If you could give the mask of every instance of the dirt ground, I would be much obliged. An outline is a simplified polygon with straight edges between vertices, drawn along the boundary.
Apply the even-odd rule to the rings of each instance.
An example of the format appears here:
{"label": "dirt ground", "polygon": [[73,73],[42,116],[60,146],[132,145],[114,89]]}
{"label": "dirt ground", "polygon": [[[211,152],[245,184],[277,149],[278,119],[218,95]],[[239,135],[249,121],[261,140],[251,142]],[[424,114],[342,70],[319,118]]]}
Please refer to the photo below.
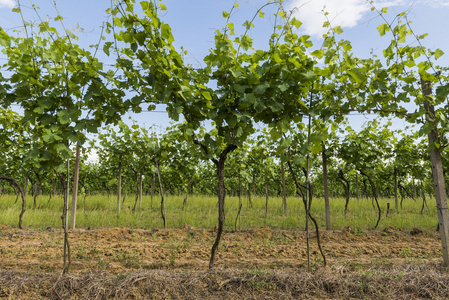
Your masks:
{"label": "dirt ground", "polygon": [[[113,273],[120,273],[145,269],[172,269],[187,270],[206,269],[209,263],[210,251],[216,233],[212,230],[205,230],[186,227],[185,229],[149,230],[122,228],[92,229],[76,229],[69,234],[72,261],[70,271],[79,272],[95,269],[105,269]],[[441,244],[438,232],[424,232],[413,235],[400,229],[388,228],[382,231],[354,232],[350,227],[342,231],[320,231],[322,247],[329,265],[360,266],[382,264],[396,264],[410,261],[423,262],[441,262]],[[278,231],[263,227],[242,232],[224,233],[215,266],[223,268],[259,268],[303,268],[307,267],[306,244],[306,235],[304,231]],[[28,271],[43,271],[48,272],[61,270],[63,262],[63,230],[48,228],[47,230],[19,229],[3,226],[0,230],[0,269],[5,270]],[[313,231],[310,236],[311,265],[319,268],[323,263]]]}
{"label": "dirt ground", "polygon": [[[431,265],[432,270],[442,276],[441,244],[438,232],[423,232],[418,229],[407,231],[390,227],[380,231],[357,231],[349,227],[343,230],[320,232],[321,242],[327,263],[325,268],[318,248],[315,234],[310,232],[310,272],[307,272],[306,232],[302,231],[273,230],[264,227],[241,232],[226,232],[223,236],[215,266],[221,280],[218,287],[236,284],[232,278],[240,282],[240,288],[252,280],[251,291],[234,294],[208,294],[191,294],[192,298],[224,298],[271,298],[275,298],[280,285],[270,288],[268,281],[280,280],[268,276],[282,276],[283,272],[293,274],[313,274],[322,278],[325,274],[358,274],[358,283],[362,275],[371,270],[377,270],[376,276],[384,272],[394,272],[396,266],[409,266],[396,272],[403,275],[414,268]],[[89,229],[76,229],[69,233],[71,256],[70,275],[72,284],[95,274],[100,274],[118,282],[131,274],[142,276],[143,272],[153,272],[151,276],[165,272],[166,278],[189,275],[192,277],[201,276],[214,273],[208,270],[210,250],[216,234],[214,230],[203,230],[187,226],[183,229],[150,230],[123,228]],[[59,229],[48,228],[44,230],[26,229],[22,230],[0,225],[0,278],[0,297],[12,299],[22,298],[37,298],[72,299],[85,298],[91,291],[73,290],[64,296],[58,294],[52,281],[60,283],[63,260],[63,232]],[[27,283],[17,284],[16,278],[23,278],[27,276],[48,278],[48,282],[30,291]],[[325,293],[310,295],[304,298],[331,298],[332,290],[325,289]],[[189,296],[180,292],[174,292],[160,298],[184,298]],[[104,291],[94,296],[89,294],[87,298],[107,299],[112,296]],[[114,293],[112,298],[140,298],[126,293],[120,294]],[[286,298],[303,298],[296,294],[283,290]],[[337,297],[347,298],[347,294],[340,291]],[[362,293],[376,299],[362,287]],[[268,284],[257,287],[259,279]],[[417,298],[413,291],[407,299]],[[147,290],[138,295],[149,295]],[[130,282],[135,289],[136,282]],[[357,298],[360,294],[350,294]]]}

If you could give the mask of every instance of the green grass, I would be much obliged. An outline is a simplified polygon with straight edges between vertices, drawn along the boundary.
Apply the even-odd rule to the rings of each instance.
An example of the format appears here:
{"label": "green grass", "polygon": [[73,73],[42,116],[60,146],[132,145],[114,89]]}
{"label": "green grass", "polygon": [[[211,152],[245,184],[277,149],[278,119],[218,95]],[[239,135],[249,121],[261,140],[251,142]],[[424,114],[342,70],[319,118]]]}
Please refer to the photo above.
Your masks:
{"label": "green grass", "polygon": [[[136,228],[162,228],[163,224],[160,214],[160,197],[153,197],[153,207],[150,206],[150,196],[144,196],[142,200],[142,207],[137,206],[137,211],[133,213],[134,197],[128,194],[119,217],[116,212],[116,196],[107,196],[95,195],[86,197],[84,208],[84,200],[81,196],[78,201],[77,228],[127,227]],[[275,197],[269,198],[269,212],[265,215],[265,197],[253,197],[253,207],[248,206],[248,200],[244,197],[239,226],[241,230],[263,226],[285,229],[302,229],[305,225],[305,214],[302,200],[296,197],[288,198],[288,213],[284,216],[281,198]],[[173,196],[166,196],[166,205],[167,227],[172,228],[181,228],[186,224],[199,228],[213,228],[217,223],[217,197],[203,196],[189,196],[186,207],[186,211],[182,212],[183,197]],[[394,209],[394,199],[379,199],[382,212],[382,218],[379,224],[379,229],[390,227],[409,229],[418,226],[428,230],[434,230],[437,225],[437,215],[434,199],[427,199],[428,207],[420,214],[422,202],[409,199],[404,200],[403,209],[391,211],[386,218],[387,201]],[[339,230],[349,226],[355,229],[365,230],[373,228],[377,219],[377,210],[373,208],[371,200],[362,199],[358,202],[355,198],[350,200],[348,213],[344,213],[344,199],[338,198],[330,200],[332,229]],[[49,200],[49,196],[38,196],[37,201],[37,207],[33,209],[33,197],[28,196],[27,210],[23,219],[24,227],[44,229],[48,227],[60,228],[63,200],[61,196]],[[4,224],[17,227],[21,206],[21,199],[14,205],[15,195],[1,195],[0,200],[0,224]],[[238,209],[238,197],[227,197],[225,207],[226,221],[225,230],[233,230]],[[314,198],[312,206],[312,213],[321,228],[325,228],[324,199],[320,198]]]}

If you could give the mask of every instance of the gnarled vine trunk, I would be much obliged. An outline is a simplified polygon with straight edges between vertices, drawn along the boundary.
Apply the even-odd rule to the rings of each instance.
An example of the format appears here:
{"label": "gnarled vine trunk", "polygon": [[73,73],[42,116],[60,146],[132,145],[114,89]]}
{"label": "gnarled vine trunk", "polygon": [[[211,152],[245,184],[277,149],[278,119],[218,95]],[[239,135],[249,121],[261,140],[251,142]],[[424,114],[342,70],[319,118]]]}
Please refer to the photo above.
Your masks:
{"label": "gnarled vine trunk", "polygon": [[23,224],[23,216],[25,212],[26,208],[26,194],[20,184],[13,178],[8,177],[4,176],[0,176],[0,180],[4,180],[9,182],[15,186],[19,190],[22,200],[22,208],[21,212],[19,216],[19,228],[22,229],[23,229],[22,222]]}
{"label": "gnarled vine trunk", "polygon": [[378,204],[377,192],[375,188],[375,186],[370,177],[365,173],[361,170],[359,170],[360,174],[366,177],[370,184],[372,189],[372,193],[377,206],[378,212],[378,218],[376,224],[374,228],[375,230],[378,226],[381,218],[381,209],[379,203]]}
{"label": "gnarled vine trunk", "polygon": [[158,163],[156,159],[154,162],[156,166],[159,184],[159,191],[161,199],[161,215],[163,222],[164,228],[166,228],[166,219],[165,202],[163,189],[162,182],[160,168]]}
{"label": "gnarled vine trunk", "polygon": [[310,213],[309,207],[305,199],[305,195],[302,190],[302,186],[301,185],[297,179],[296,174],[295,174],[289,157],[287,164],[289,168],[290,173],[296,186],[296,192],[298,196],[302,197],[307,213],[307,217],[314,223],[316,235],[317,242],[320,253],[323,258],[323,264],[326,265],[327,263],[326,258],[322,249],[320,241],[319,228],[317,222],[313,216]]}
{"label": "gnarled vine trunk", "polygon": [[442,142],[439,139],[439,134],[436,122],[435,111],[434,107],[431,103],[432,97],[432,88],[430,82],[422,79],[421,82],[424,99],[424,107],[426,111],[426,125],[431,125],[431,130],[428,134],[428,140],[431,164],[433,183],[437,208],[439,224],[439,228],[442,245],[442,251],[444,264],[445,268],[449,266],[449,216],[443,168],[440,149],[434,144]]}
{"label": "gnarled vine trunk", "polygon": [[345,205],[345,209],[344,211],[346,215],[348,207],[350,197],[349,192],[350,192],[350,188],[348,180],[345,178],[343,173],[342,170],[339,170],[338,175],[339,182],[343,185],[345,192],[345,196],[346,200]]}
{"label": "gnarled vine trunk", "polygon": [[226,159],[228,154],[237,148],[237,146],[231,144],[226,147],[220,155],[220,157],[218,161],[215,159],[212,160],[216,166],[217,170],[218,182],[218,213],[219,211],[218,222],[217,235],[211,250],[211,256],[209,264],[210,270],[213,266],[215,261],[216,252],[218,248],[222,234],[224,226],[225,217],[224,210],[225,197],[224,168]]}

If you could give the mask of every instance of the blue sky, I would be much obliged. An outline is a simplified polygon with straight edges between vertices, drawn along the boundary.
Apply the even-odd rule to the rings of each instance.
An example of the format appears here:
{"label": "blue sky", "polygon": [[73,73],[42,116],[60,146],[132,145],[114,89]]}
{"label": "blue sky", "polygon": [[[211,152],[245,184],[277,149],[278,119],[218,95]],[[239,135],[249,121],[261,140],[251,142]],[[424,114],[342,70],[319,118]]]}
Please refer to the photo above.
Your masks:
{"label": "blue sky", "polygon": [[[370,5],[363,0],[285,0],[285,6],[290,9],[296,8],[296,18],[304,23],[298,33],[311,35],[314,46],[318,48],[322,41],[321,36],[325,32],[321,24],[325,21],[322,10],[329,12],[328,18],[332,21],[333,26],[341,26],[344,32],[340,37],[352,42],[356,55],[366,57],[373,51],[379,54],[389,42],[389,36],[380,39],[376,27],[383,22],[377,14],[370,11]],[[175,39],[176,47],[184,47],[189,53],[186,57],[187,62],[195,66],[200,66],[202,59],[213,45],[214,30],[223,28],[225,24],[222,14],[223,9],[229,12],[235,1],[231,0],[164,0],[160,2],[167,5],[168,11],[164,13],[163,20],[171,26]],[[439,48],[447,53],[437,63],[444,66],[449,64],[449,41],[448,37],[449,21],[449,0],[417,0],[413,1],[397,0],[380,0],[373,3],[378,9],[389,7],[387,19],[392,21],[397,13],[408,11],[409,20],[413,21],[412,28],[418,34],[428,33],[429,35],[423,42],[424,46],[433,49]],[[110,6],[111,0],[58,0],[56,5],[64,19],[65,26],[73,29],[80,39],[79,43],[85,47],[97,43],[101,32],[101,26],[107,17],[105,10]],[[264,48],[272,29],[274,6],[266,8],[264,19],[258,18],[251,34],[255,41],[255,48]],[[23,25],[19,15],[10,10],[17,5],[15,0],[0,0],[0,26],[9,33]],[[238,30],[245,20],[252,18],[258,8],[267,2],[264,0],[238,1],[239,7],[230,19]],[[147,127],[154,123],[163,129],[170,123],[162,106],[155,112],[144,112],[139,115],[127,114],[125,118],[130,116]],[[33,3],[40,7],[39,12],[42,18],[56,17],[56,13],[51,0],[34,0]],[[29,20],[37,22],[37,16],[30,7],[30,1],[21,1],[25,17]],[[355,116],[350,118],[355,127],[367,120],[365,116]],[[406,126],[402,121],[398,121],[397,127]],[[417,43],[411,39],[407,43]],[[106,57],[102,60],[108,62]]]}

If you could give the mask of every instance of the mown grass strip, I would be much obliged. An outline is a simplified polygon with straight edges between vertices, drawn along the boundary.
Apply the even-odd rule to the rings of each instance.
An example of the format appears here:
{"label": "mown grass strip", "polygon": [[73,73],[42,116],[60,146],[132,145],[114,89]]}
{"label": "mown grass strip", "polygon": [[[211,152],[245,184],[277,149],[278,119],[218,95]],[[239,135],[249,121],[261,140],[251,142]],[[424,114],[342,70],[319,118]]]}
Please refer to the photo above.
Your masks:
{"label": "mown grass strip", "polygon": [[[150,196],[144,196],[142,202],[142,209],[133,212],[134,198],[131,194],[127,196],[119,216],[116,212],[116,199],[114,195],[109,196],[94,195],[86,197],[85,201],[81,196],[78,203],[77,228],[127,227],[136,228],[162,228],[163,224],[160,215],[160,202],[153,200],[153,208],[150,207]],[[242,230],[265,226],[282,229],[301,229],[305,226],[303,201],[296,197],[288,198],[288,211],[285,216],[283,212],[282,198],[278,197],[269,198],[269,206],[268,215],[265,215],[265,197],[252,197],[252,206],[244,198],[239,227]],[[166,196],[167,228],[181,228],[187,225],[199,228],[213,228],[217,223],[217,198],[209,196],[189,196],[185,212],[182,208],[184,196]],[[418,227],[428,230],[436,229],[437,223],[437,217],[434,199],[427,199],[428,206],[421,215],[422,202],[409,199],[404,200],[403,209],[396,210],[392,209],[386,217],[387,202],[393,207],[394,199],[379,199],[383,211],[379,228],[393,227],[407,229]],[[345,200],[341,198],[334,198],[330,203],[332,229],[338,230],[348,227],[361,230],[371,229],[375,224],[377,213],[369,199],[351,199],[348,213],[344,213]],[[28,201],[27,210],[24,216],[24,227],[35,228],[60,227],[60,218],[62,211],[63,201],[60,195],[54,200],[45,195],[37,197],[37,207],[33,208],[33,201]],[[0,200],[0,224],[17,227],[21,207],[19,202],[15,203],[15,195],[1,195]],[[234,230],[234,224],[238,209],[238,197],[227,197],[225,207],[226,220],[225,229],[229,231]],[[325,226],[324,203],[324,198],[314,198],[312,205],[312,212],[321,227]]]}

